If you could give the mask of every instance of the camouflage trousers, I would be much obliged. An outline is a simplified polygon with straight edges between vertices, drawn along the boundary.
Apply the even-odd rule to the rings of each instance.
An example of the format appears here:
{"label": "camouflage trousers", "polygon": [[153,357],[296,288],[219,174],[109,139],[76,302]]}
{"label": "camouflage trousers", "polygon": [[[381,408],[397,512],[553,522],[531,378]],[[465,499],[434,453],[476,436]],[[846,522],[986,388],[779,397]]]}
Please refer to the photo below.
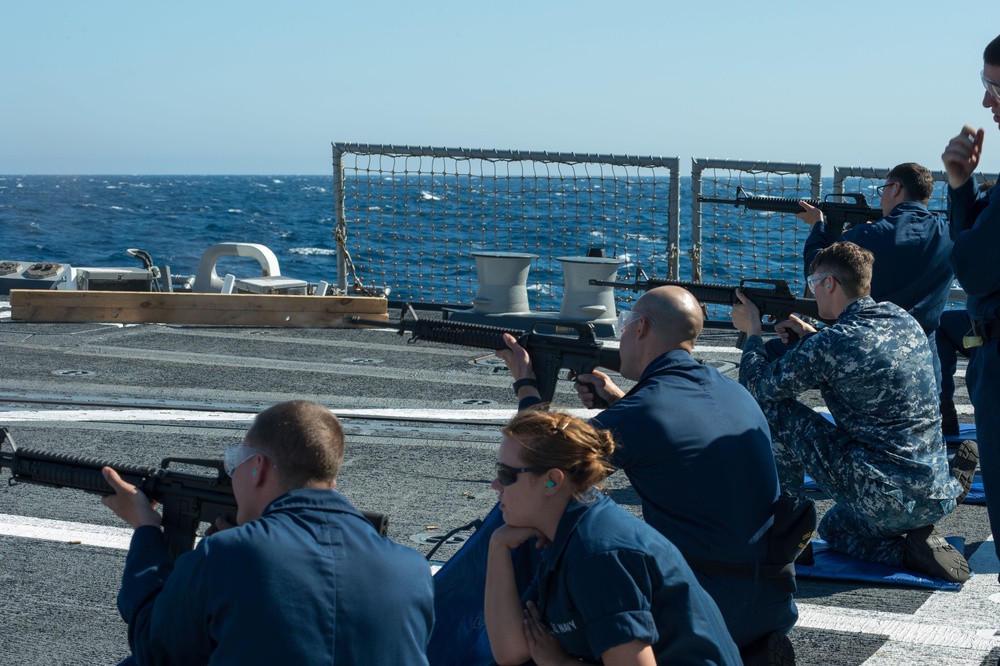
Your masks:
{"label": "camouflage trousers", "polygon": [[834,549],[864,560],[896,566],[903,564],[902,543],[907,532],[936,522],[956,507],[954,500],[930,500],[919,489],[886,483],[861,445],[821,414],[794,399],[760,405],[771,428],[773,449],[782,492],[804,497],[804,472],[812,477],[836,504],[826,512],[818,528],[821,537]]}

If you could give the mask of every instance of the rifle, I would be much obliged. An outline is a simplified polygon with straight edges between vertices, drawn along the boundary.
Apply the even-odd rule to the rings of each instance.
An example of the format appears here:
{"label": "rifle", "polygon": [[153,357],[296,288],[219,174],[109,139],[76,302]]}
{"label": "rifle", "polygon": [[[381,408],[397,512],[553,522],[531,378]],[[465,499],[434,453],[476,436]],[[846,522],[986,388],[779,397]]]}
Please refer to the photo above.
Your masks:
{"label": "rifle", "polygon": [[[741,279],[739,285],[732,285],[649,278],[644,282],[638,278],[633,283],[595,280],[590,280],[589,284],[596,286],[609,286],[637,291],[645,291],[662,286],[675,286],[687,289],[701,304],[710,303],[732,306],[740,302],[736,294],[736,289],[741,289],[746,297],[758,308],[762,317],[767,316],[776,322],[786,320],[793,313],[831,323],[820,316],[815,299],[802,298],[794,296],[787,281],[782,279]],[[747,335],[741,332],[737,342],[739,348],[743,348]],[[798,340],[798,335],[793,331],[789,331],[789,340],[793,343]],[[756,284],[769,286],[749,286]]]}
{"label": "rifle", "polygon": [[[534,324],[530,332],[478,324],[419,319],[411,305],[407,304],[401,313],[399,322],[395,324],[353,316],[347,318],[349,324],[379,328],[398,327],[397,335],[412,334],[407,343],[423,340],[498,351],[509,349],[503,339],[504,332],[512,335],[528,354],[536,377],[537,387],[543,402],[552,401],[561,368],[569,370],[571,378],[580,374],[589,373],[599,366],[616,372],[620,370],[620,357],[617,349],[606,348],[596,340],[593,324],[572,322],[543,325],[573,328],[577,334],[577,338],[536,333]],[[606,407],[606,403],[591,385],[595,407]]]}
{"label": "rifle", "polygon": [[[881,208],[870,207],[864,193],[844,193],[842,194],[828,194],[823,201],[811,199],[804,201],[823,212],[826,219],[828,243],[835,242],[844,231],[856,225],[881,219],[883,215]],[[700,203],[729,204],[743,207],[748,210],[757,210],[793,214],[804,212],[799,202],[804,200],[766,196],[748,196],[742,187],[738,185],[736,199],[698,198]]]}
{"label": "rifle", "polygon": [[[111,467],[128,483],[133,484],[151,500],[158,502],[163,507],[162,526],[170,554],[173,559],[193,549],[199,525],[203,522],[212,523],[220,514],[235,524],[237,505],[229,478],[221,460],[213,460],[169,457],[163,460],[160,468],[105,462],[95,459],[17,447],[7,428],[0,428],[3,438],[0,442],[0,470],[7,467],[12,471],[8,484],[27,483],[53,487],[78,489],[104,496],[115,494],[101,473],[102,467]],[[389,519],[383,514],[362,512],[382,535],[386,535]],[[212,470],[211,474],[196,474],[171,469],[171,463],[202,467]],[[4,444],[10,445],[10,452],[4,450]]]}

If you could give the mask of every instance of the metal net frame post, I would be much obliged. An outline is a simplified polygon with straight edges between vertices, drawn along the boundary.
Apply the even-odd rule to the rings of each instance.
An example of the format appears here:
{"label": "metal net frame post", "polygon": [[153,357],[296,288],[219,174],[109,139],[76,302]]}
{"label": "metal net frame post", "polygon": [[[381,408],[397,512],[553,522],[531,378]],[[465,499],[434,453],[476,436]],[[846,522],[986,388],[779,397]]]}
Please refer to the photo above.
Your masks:
{"label": "metal net frame post", "polygon": [[529,277],[528,288],[533,310],[558,310],[563,288],[559,257],[585,256],[592,247],[603,250],[606,256],[624,259],[622,270],[660,262],[671,276],[678,271],[680,201],[679,158],[347,143],[333,143],[337,288],[340,293],[375,293],[389,288],[395,302],[416,302],[436,306],[466,306],[475,295],[476,279],[472,253],[528,253],[536,255]]}
{"label": "metal net frame post", "polygon": [[[738,284],[741,279],[787,279],[794,294],[805,292],[804,276],[795,268],[802,264],[802,248],[809,229],[792,214],[748,209],[733,204],[703,203],[700,198],[735,200],[739,190],[749,196],[819,200],[822,188],[821,165],[815,164],[693,158],[691,182],[691,219],[689,255],[689,271],[682,270],[682,278],[700,282]],[[729,308],[710,306],[705,311],[710,320],[727,319]]]}

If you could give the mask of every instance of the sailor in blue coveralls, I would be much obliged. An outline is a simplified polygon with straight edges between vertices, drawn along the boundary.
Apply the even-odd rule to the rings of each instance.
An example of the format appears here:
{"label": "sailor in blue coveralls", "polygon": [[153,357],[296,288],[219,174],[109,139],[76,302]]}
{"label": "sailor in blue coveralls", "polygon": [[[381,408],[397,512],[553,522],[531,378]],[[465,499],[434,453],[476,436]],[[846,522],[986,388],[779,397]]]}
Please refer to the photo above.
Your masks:
{"label": "sailor in blue coveralls", "polygon": [[[594,396],[586,386],[593,386],[611,406],[594,417],[590,423],[612,433],[618,443],[610,462],[625,472],[642,501],[644,520],[669,539],[688,559],[702,585],[716,601],[738,646],[752,650],[759,639],[779,641],[787,653],[794,652],[786,637],[797,618],[791,577],[782,584],[765,578],[760,567],[767,562],[771,528],[779,489],[768,425],[757,404],[744,388],[709,365],[700,364],[691,353],[703,324],[703,313],[695,297],[679,287],[663,286],[643,294],[630,313],[621,313],[620,335],[621,375],[639,382],[626,395],[603,372],[581,375],[577,387],[584,405],[593,406]],[[530,383],[534,376],[527,353],[509,336],[507,350],[498,353],[512,371],[523,411],[539,404],[538,392]]]}
{"label": "sailor in blue coveralls", "polygon": [[206,663],[380,665],[391,666],[428,664],[425,652],[433,621],[433,592],[429,566],[418,553],[381,537],[371,523],[333,488],[343,456],[343,431],[337,418],[321,405],[300,400],[273,406],[257,416],[242,443],[228,448],[225,455],[226,471],[232,476],[240,526],[217,531],[172,563],[160,526],[160,517],[140,490],[125,482],[109,467],[104,476],[117,493],[101,500],[135,528],[117,604],[127,627],[133,657],[125,663],[194,665]]}
{"label": "sailor in blue coveralls", "polygon": [[[802,339],[785,355],[770,363],[766,360],[758,310],[738,292],[741,303],[733,308],[733,325],[750,335],[743,352],[739,380],[759,402],[770,424],[779,476],[784,491],[802,494],[804,469],[836,502],[820,523],[819,531],[832,548],[865,560],[908,568],[949,581],[964,582],[970,573],[965,558],[934,529],[934,523],[952,510],[971,482],[971,472],[959,483],[949,466],[940,427],[937,396],[926,335],[915,319],[894,303],[876,303],[869,295],[873,254],[851,242],[839,242],[817,253],[808,280],[822,317],[837,321],[819,332],[795,318],[787,322]],[[819,389],[836,424],[796,399],[799,394],[810,389]]]}
{"label": "sailor in blue coveralls", "polygon": [[[966,125],[960,134],[950,141],[942,157],[949,181],[949,213],[954,244],[952,260],[956,275],[968,297],[967,307],[972,326],[965,344],[973,349],[966,374],[966,382],[974,408],[978,444],[981,454],[983,479],[991,525],[995,535],[1000,526],[1000,187],[994,186],[985,197],[977,201],[972,175],[979,164],[985,131]],[[1000,126],[1000,35],[985,48],[982,81],[986,89],[982,105],[993,113],[993,121]]]}
{"label": "sailor in blue coveralls", "polygon": [[[594,487],[612,470],[607,460],[615,445],[610,435],[566,414],[528,409],[515,416],[505,428],[493,484],[506,523],[492,534],[489,546],[485,598],[485,621],[491,649],[497,664],[560,663],[568,659],[619,666],[651,664],[741,665],[742,661],[713,599],[700,587],[680,552],[660,533],[616,505]],[[535,577],[522,599],[516,585],[510,550],[535,538],[543,553]]]}
{"label": "sailor in blue coveralls", "polygon": [[[832,238],[822,211],[803,202],[803,212],[796,216],[813,226],[804,246],[804,263],[807,271],[819,251],[840,240],[851,241],[873,253],[875,260],[871,282],[871,296],[876,302],[889,301],[901,307],[914,317],[929,338],[936,378],[941,374],[934,337],[946,304],[954,278],[950,263],[952,244],[947,218],[929,212],[927,205],[934,189],[933,175],[927,168],[915,163],[902,163],[890,170],[881,189],[881,207],[884,217],[869,224],[859,224],[844,232],[840,238]],[[767,342],[769,360],[773,360],[788,348],[777,338]]]}

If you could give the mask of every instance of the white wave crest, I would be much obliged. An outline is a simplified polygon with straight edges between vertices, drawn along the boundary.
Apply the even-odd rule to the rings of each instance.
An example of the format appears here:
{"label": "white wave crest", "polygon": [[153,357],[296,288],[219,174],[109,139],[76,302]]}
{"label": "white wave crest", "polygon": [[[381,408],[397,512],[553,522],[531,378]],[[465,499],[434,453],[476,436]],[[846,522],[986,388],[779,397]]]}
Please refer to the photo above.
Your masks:
{"label": "white wave crest", "polygon": [[336,249],[321,248],[305,247],[300,248],[290,248],[288,251],[289,254],[295,254],[309,256],[330,256],[336,254]]}

